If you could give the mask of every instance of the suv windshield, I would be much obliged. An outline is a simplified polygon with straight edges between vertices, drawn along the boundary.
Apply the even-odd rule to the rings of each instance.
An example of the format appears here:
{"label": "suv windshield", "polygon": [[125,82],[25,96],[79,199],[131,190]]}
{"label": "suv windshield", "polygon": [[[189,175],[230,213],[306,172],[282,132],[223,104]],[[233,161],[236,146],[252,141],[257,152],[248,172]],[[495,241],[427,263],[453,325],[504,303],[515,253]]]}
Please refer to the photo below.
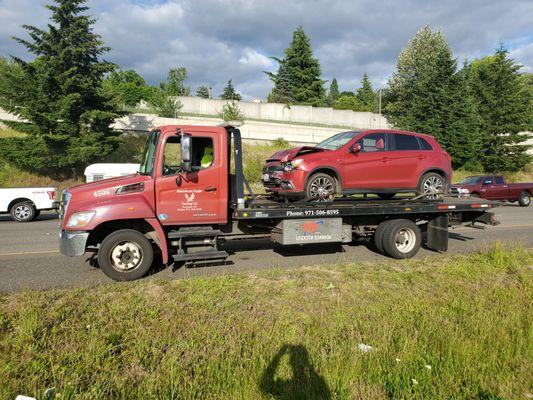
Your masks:
{"label": "suv windshield", "polygon": [[336,150],[341,148],[351,140],[361,133],[360,131],[351,131],[349,132],[345,132],[339,133],[327,139],[316,145],[316,147],[322,148],[330,150]]}
{"label": "suv windshield", "polygon": [[471,176],[469,177],[468,177],[459,182],[459,183],[464,184],[469,184],[471,185],[478,184],[482,181],[483,177],[481,176]]}
{"label": "suv windshield", "polygon": [[153,131],[148,137],[145,143],[145,147],[143,153],[139,171],[140,175],[152,175],[153,170],[158,139],[159,139],[160,131]]}

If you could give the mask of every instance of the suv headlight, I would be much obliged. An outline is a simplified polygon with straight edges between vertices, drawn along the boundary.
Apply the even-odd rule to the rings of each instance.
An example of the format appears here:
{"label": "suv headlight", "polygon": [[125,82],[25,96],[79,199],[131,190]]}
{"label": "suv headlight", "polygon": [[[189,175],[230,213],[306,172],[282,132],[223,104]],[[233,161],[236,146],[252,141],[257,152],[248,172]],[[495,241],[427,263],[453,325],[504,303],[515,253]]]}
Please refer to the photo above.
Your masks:
{"label": "suv headlight", "polygon": [[72,228],[82,228],[88,225],[93,218],[96,213],[95,211],[88,211],[84,212],[80,212],[72,214],[69,219],[67,225],[67,227]]}
{"label": "suv headlight", "polygon": [[303,161],[303,159],[294,159],[296,160],[292,160],[284,164],[284,171],[289,172],[300,167],[302,165]]}

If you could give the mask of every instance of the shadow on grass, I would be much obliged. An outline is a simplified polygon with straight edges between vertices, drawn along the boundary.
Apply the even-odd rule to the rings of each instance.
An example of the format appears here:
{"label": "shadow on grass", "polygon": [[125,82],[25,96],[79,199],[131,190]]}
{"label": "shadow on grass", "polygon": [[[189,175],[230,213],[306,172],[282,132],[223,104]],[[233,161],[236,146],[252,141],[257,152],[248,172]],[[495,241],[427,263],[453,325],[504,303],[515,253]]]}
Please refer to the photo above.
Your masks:
{"label": "shadow on grass", "polygon": [[[314,369],[310,362],[308,353],[305,347],[300,345],[284,345],[279,350],[263,373],[259,386],[261,390],[264,394],[270,395],[277,399],[331,399],[331,393],[324,379]],[[288,356],[288,361],[291,371],[291,377],[288,379],[278,378],[275,376],[278,369],[284,356]]]}

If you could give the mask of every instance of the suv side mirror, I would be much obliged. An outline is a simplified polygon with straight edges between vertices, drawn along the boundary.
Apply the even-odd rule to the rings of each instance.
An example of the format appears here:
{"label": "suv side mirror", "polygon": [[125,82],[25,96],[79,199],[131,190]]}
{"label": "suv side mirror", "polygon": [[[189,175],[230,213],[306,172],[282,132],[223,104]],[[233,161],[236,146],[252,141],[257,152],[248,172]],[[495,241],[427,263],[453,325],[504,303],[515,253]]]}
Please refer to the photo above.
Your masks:
{"label": "suv side mirror", "polygon": [[351,147],[350,152],[354,154],[359,153],[362,149],[361,145],[358,143],[355,144],[355,145]]}
{"label": "suv side mirror", "polygon": [[186,172],[191,172],[191,157],[192,152],[191,145],[191,135],[183,134],[180,141],[181,147],[181,169]]}

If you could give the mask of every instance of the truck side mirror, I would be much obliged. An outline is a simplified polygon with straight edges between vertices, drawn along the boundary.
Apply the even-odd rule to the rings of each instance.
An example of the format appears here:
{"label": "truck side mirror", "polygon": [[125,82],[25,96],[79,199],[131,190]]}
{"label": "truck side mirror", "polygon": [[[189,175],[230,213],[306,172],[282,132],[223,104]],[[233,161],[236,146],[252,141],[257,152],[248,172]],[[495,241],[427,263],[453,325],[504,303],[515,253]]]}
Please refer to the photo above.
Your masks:
{"label": "truck side mirror", "polygon": [[181,169],[185,172],[190,172],[191,170],[192,149],[191,148],[191,135],[183,134],[180,141],[181,147]]}
{"label": "truck side mirror", "polygon": [[362,149],[361,145],[358,143],[355,144],[355,145],[351,147],[350,152],[354,154],[355,154],[359,153]]}

